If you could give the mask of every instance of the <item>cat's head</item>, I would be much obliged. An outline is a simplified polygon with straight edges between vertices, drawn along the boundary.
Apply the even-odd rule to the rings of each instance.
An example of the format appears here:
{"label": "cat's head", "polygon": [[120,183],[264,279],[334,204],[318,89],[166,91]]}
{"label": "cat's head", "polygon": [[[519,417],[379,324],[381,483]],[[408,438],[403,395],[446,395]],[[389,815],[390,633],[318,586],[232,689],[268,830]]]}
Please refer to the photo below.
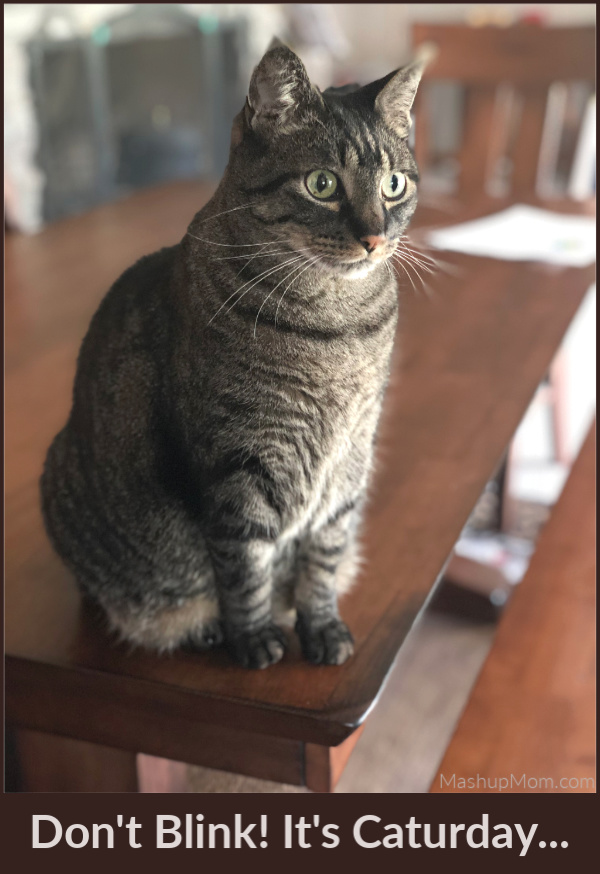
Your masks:
{"label": "cat's head", "polygon": [[415,161],[408,145],[410,111],[427,57],[421,56],[417,61],[365,87],[330,89],[322,93],[311,82],[299,57],[283,44],[271,46],[253,72],[245,107],[234,122],[228,177],[247,206],[243,220],[260,226],[264,234],[276,236],[294,250],[315,258],[324,269],[352,278],[363,275],[391,256],[416,207],[418,174]]}

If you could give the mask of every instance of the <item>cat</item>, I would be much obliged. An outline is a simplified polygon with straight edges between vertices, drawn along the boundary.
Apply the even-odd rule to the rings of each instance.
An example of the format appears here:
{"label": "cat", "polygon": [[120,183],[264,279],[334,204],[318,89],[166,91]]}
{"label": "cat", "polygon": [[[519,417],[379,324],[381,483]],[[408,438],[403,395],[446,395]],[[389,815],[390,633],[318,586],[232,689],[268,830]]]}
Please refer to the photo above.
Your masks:
{"label": "cat", "polygon": [[225,643],[239,664],[262,669],[282,659],[288,640],[281,623],[293,617],[305,659],[317,664],[343,664],[353,653],[353,636],[339,615],[338,598],[352,583],[357,569],[357,539],[397,321],[397,288],[389,262],[416,207],[418,171],[408,144],[410,111],[426,60],[420,59],[367,86],[319,91],[294,51],[276,41],[253,71],[245,106],[233,122],[229,163],[214,196],[194,218],[180,243],[140,259],[115,282],[95,314],[80,351],[69,420],[50,446],[41,479],[42,509],[49,537],[84,593],[103,608],[112,629],[131,644],[162,652],[182,647],[201,650]]}

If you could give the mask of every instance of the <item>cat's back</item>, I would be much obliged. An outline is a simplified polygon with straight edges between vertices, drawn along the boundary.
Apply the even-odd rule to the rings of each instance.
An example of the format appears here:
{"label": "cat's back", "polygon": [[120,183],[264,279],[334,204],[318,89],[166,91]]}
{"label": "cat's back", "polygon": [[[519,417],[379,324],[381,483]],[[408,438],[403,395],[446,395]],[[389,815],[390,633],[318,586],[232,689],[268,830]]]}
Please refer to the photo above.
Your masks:
{"label": "cat's back", "polygon": [[67,424],[50,449],[46,462],[46,469],[60,467],[76,468],[106,466],[110,459],[125,458],[135,467],[148,466],[147,454],[150,425],[157,402],[161,364],[167,355],[169,324],[168,302],[177,250],[176,246],[163,249],[142,258],[124,272],[108,291],[93,317],[80,349],[74,383],[72,408]]}
{"label": "cat's back", "polygon": [[70,424],[80,423],[92,409],[92,400],[95,399],[96,413],[104,415],[116,410],[119,400],[128,399],[127,418],[134,420],[143,394],[147,394],[154,376],[166,359],[170,320],[170,300],[173,273],[178,246],[162,249],[140,259],[120,276],[107,293],[93,317],[80,349],[74,386],[73,405]]}
{"label": "cat's back", "polygon": [[157,317],[159,309],[164,323],[165,310],[179,246],[171,246],[142,257],[130,267],[117,279],[103,299],[91,322],[81,348],[79,363],[89,354],[101,354],[104,349],[114,349],[119,340],[134,340]]}
{"label": "cat's back", "polygon": [[[168,418],[163,362],[168,359],[172,320],[173,276],[176,267],[178,246],[147,255],[123,273],[108,292],[92,320],[80,351],[70,417],[49,448],[40,482],[43,515],[49,538],[84,590],[105,604],[121,605],[131,599],[137,604],[172,601],[191,587],[202,585],[204,554],[198,546],[199,531],[196,522],[183,512],[177,485],[176,461],[167,455],[165,424]],[[165,482],[167,468],[172,482]]]}

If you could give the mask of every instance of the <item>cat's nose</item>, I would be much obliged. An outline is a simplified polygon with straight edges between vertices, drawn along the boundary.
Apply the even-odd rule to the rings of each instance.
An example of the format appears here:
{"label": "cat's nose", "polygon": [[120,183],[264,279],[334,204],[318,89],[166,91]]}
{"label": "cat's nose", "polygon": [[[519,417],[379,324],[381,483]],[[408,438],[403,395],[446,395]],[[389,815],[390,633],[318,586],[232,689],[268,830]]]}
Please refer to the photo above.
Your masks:
{"label": "cat's nose", "polygon": [[379,235],[368,235],[360,238],[360,242],[369,254],[373,252],[376,248],[384,243],[386,239],[385,236]]}

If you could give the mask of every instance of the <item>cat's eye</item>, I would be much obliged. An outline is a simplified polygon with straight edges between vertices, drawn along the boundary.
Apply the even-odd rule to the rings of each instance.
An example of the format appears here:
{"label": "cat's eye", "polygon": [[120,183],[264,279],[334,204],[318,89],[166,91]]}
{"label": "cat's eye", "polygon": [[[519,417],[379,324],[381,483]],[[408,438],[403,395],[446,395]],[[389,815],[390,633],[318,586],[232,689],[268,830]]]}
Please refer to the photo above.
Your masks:
{"label": "cat's eye", "polygon": [[397,200],[402,197],[406,190],[407,184],[407,180],[403,173],[395,171],[384,178],[381,185],[381,191],[384,198],[388,200]]}
{"label": "cat's eye", "polygon": [[316,198],[322,200],[327,200],[332,198],[338,191],[338,179],[333,173],[327,170],[314,170],[307,175],[305,182],[308,191]]}

